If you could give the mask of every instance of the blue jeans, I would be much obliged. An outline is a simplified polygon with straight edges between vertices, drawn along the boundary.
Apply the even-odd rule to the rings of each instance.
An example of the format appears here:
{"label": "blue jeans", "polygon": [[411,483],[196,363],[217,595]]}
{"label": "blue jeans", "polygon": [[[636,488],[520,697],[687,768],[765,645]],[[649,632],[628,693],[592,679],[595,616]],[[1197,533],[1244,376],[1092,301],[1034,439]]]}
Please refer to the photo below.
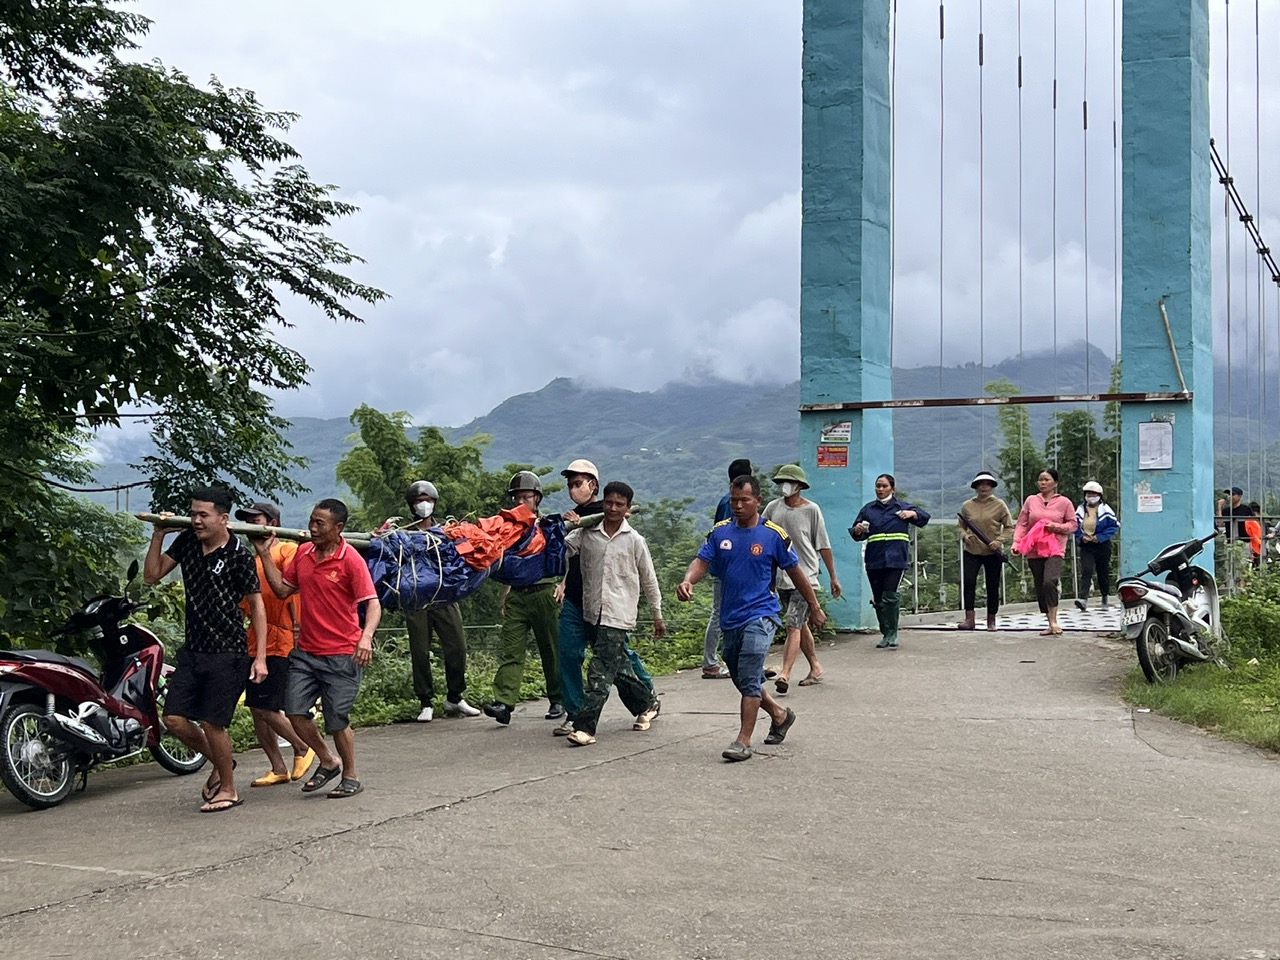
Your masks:
{"label": "blue jeans", "polygon": [[721,581],[717,578],[712,578],[712,606],[704,636],[704,649],[703,670],[713,670],[718,668],[719,662],[717,656],[721,638],[721,631],[719,622],[722,593]]}
{"label": "blue jeans", "polygon": [[778,626],[775,620],[768,618],[759,618],[741,626],[722,630],[724,660],[735,686],[743,697],[760,697],[764,675],[764,664]]}
{"label": "blue jeans", "polygon": [[[570,719],[578,716],[585,699],[585,692],[583,667],[588,640],[587,627],[581,609],[570,600],[564,599],[559,615],[558,658],[562,703]],[[627,644],[626,651],[634,675],[653,693],[652,677],[637,654]]]}

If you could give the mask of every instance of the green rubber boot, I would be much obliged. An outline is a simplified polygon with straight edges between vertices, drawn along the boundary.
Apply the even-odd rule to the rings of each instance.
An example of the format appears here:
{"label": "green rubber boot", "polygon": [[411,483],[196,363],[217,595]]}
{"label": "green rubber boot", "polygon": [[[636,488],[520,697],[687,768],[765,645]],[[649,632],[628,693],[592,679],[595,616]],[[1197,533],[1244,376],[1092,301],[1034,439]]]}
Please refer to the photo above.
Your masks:
{"label": "green rubber boot", "polygon": [[873,605],[876,610],[879,628],[883,638],[876,645],[877,650],[890,647],[889,630],[887,623],[887,605],[883,599],[878,603],[873,601]]}
{"label": "green rubber boot", "polygon": [[882,594],[881,606],[884,610],[883,620],[885,629],[884,643],[886,647],[894,648],[898,647],[898,627],[900,608],[900,594],[895,591]]}

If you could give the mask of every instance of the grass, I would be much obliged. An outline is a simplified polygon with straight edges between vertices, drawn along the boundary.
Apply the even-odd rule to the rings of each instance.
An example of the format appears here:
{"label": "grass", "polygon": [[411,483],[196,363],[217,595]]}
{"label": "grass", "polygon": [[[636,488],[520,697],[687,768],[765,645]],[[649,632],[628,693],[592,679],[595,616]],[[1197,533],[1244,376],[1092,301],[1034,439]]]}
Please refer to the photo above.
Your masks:
{"label": "grass", "polygon": [[1128,702],[1201,727],[1221,737],[1280,753],[1280,572],[1267,568],[1251,576],[1242,592],[1222,602],[1223,626],[1232,643],[1226,655],[1227,667],[1204,663],[1181,671],[1172,683],[1150,685],[1137,667],[1125,678],[1121,696]]}

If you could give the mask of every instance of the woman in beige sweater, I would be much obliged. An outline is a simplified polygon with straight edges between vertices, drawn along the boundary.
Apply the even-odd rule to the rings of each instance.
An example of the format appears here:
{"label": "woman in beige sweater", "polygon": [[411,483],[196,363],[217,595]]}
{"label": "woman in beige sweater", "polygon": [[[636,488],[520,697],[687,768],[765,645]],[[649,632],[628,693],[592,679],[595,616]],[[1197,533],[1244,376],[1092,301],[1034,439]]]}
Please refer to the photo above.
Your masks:
{"label": "woman in beige sweater", "polygon": [[[1000,602],[1000,588],[1001,568],[1004,562],[1003,548],[1014,528],[1014,521],[1007,505],[993,493],[998,481],[990,472],[980,471],[970,484],[976,495],[964,503],[960,511],[959,525],[963,547],[962,577],[965,619],[956,626],[962,630],[975,630],[976,587],[979,571],[985,571],[986,591],[987,631],[994,631]],[[973,528],[986,537],[990,545],[982,541]]]}

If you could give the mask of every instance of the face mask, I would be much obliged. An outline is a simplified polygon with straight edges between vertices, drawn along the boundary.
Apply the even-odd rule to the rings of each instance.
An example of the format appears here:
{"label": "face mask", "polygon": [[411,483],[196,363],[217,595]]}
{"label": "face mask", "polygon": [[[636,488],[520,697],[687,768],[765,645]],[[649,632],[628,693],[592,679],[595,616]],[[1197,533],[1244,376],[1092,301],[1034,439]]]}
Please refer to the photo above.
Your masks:
{"label": "face mask", "polygon": [[784,499],[791,496],[797,491],[797,485],[792,482],[783,482],[778,485]]}
{"label": "face mask", "polygon": [[420,519],[426,519],[432,516],[434,508],[434,502],[427,500],[413,504],[412,508],[414,515]]}
{"label": "face mask", "polygon": [[1090,505],[1096,505],[1101,502],[1101,497],[1094,494],[1088,494],[1085,498],[1086,503]]}

